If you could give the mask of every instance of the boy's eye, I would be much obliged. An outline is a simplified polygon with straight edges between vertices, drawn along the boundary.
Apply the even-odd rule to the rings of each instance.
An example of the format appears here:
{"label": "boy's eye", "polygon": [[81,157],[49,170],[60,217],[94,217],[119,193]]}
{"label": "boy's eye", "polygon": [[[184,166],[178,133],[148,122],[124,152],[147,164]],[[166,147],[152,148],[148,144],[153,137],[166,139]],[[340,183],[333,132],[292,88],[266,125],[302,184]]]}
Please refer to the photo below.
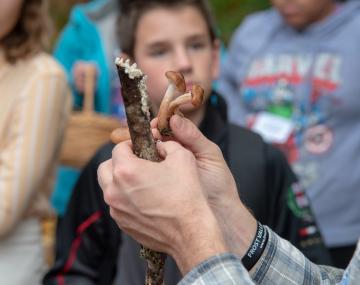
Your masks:
{"label": "boy's eye", "polygon": [[150,56],[155,57],[160,57],[166,54],[167,50],[164,48],[156,48],[158,49],[154,49],[149,52]]}
{"label": "boy's eye", "polygon": [[206,43],[202,42],[194,42],[190,44],[190,47],[195,50],[197,50],[202,49],[206,47]]}

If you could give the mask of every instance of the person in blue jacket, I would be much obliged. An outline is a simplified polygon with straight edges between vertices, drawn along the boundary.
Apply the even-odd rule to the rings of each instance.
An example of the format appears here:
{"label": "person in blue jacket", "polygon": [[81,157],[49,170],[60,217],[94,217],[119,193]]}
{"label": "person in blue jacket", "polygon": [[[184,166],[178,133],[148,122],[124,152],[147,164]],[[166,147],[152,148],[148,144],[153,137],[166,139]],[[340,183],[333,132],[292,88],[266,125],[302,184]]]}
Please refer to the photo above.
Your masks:
{"label": "person in blue jacket", "polygon": [[[113,115],[121,120],[125,120],[125,116],[122,99],[120,95],[120,89],[119,82],[116,76],[116,70],[113,62],[115,57],[119,55],[118,43],[115,32],[118,10],[119,0],[94,0],[87,3],[77,5],[72,9],[69,21],[62,32],[55,47],[54,54],[55,58],[61,63],[66,71],[69,83],[71,87],[74,101],[74,109],[81,109],[83,101],[84,83],[85,70],[89,64],[96,67],[96,76],[94,108],[96,112]],[[60,166],[57,172],[57,177],[54,192],[52,199],[52,203],[60,216],[64,213],[69,198],[74,185],[79,175],[79,170],[65,166]]]}

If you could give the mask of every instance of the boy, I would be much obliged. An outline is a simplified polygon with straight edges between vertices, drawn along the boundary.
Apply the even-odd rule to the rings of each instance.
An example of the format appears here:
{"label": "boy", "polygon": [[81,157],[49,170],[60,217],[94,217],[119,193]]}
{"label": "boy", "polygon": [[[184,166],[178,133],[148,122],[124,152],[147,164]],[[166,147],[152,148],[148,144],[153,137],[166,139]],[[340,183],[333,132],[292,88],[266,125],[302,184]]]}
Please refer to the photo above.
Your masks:
{"label": "boy", "polygon": [[[213,22],[206,2],[201,0],[144,0],[142,1],[123,1],[119,24],[119,35],[122,51],[137,64],[148,77],[147,84],[154,113],[157,113],[162,98],[167,86],[165,72],[169,70],[179,71],[184,75],[189,89],[195,83],[201,85],[205,91],[206,103],[199,109],[194,109],[190,106],[186,106],[180,110],[197,125],[208,138],[219,145],[232,171],[241,192],[240,196],[259,221],[270,226],[282,236],[290,240],[311,257],[321,263],[328,262],[327,254],[322,245],[321,238],[300,187],[282,155],[278,151],[264,143],[258,136],[242,128],[227,123],[226,107],[221,97],[211,89],[212,81],[217,77],[219,42],[215,35]],[[90,284],[95,282],[99,284],[144,284],[144,262],[138,256],[138,245],[129,237],[119,232],[116,225],[109,216],[108,209],[103,200],[102,193],[96,179],[97,166],[104,160],[110,158],[113,145],[109,144],[100,150],[83,172],[78,182],[62,225],[60,225],[60,236],[57,248],[57,260],[53,269],[45,278],[45,284],[51,284],[57,277],[70,283],[85,280]],[[174,284],[180,280],[180,275],[173,261],[169,257],[166,267],[166,284]],[[299,235],[308,229],[313,229],[313,233]],[[300,197],[304,204],[297,203],[300,199],[294,197]]]}
{"label": "boy", "polygon": [[[259,132],[269,141],[277,145],[286,152],[290,162],[307,191],[326,244],[329,248],[336,266],[345,268],[354,252],[356,243],[360,233],[359,191],[360,177],[359,173],[360,161],[358,154],[360,143],[360,110],[360,101],[358,95],[360,91],[360,83],[356,76],[360,71],[360,61],[358,61],[360,16],[360,2],[355,0],[341,5],[333,0],[287,0],[271,0],[274,8],[248,17],[235,33],[229,51],[229,55],[220,78],[219,87],[228,100],[230,108],[230,120],[243,125],[247,125]],[[282,135],[274,136],[273,129],[267,129],[269,125],[279,130]]]}

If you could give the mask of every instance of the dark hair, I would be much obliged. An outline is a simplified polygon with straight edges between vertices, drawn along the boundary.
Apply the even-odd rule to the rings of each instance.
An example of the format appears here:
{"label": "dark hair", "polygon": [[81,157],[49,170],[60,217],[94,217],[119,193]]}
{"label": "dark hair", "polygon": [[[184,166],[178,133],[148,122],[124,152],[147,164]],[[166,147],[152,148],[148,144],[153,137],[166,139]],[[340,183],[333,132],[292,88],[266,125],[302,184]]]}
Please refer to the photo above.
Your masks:
{"label": "dark hair", "polygon": [[49,28],[49,23],[46,12],[46,5],[45,0],[25,0],[23,2],[19,18],[12,31],[1,40],[1,45],[4,50],[5,59],[9,62],[13,63],[20,59],[24,58],[37,52],[43,49],[46,41],[47,32]]}
{"label": "dark hair", "polygon": [[207,24],[211,40],[214,41],[217,37],[215,30],[215,23],[214,18],[207,0],[122,0],[120,6],[120,12],[118,16],[117,30],[117,34],[121,50],[133,58],[135,43],[135,36],[138,23],[140,19],[146,12],[155,8],[168,8],[170,9],[187,6],[191,6],[197,9],[202,15]]}

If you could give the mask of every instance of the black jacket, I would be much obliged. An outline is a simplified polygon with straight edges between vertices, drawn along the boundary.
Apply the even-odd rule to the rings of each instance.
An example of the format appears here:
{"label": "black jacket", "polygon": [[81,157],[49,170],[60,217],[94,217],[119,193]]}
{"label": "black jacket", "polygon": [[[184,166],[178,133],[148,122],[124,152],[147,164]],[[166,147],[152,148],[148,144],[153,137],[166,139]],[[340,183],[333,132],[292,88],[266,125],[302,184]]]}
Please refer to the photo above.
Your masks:
{"label": "black jacket", "polygon": [[[261,223],[266,224],[282,237],[290,241],[315,263],[330,264],[330,259],[317,228],[306,197],[289,166],[285,158],[280,151],[267,144],[257,135],[248,130],[228,123],[225,104],[219,95],[213,94],[208,103],[205,117],[200,127],[203,133],[211,140],[219,145],[230,168],[236,180],[241,198],[244,203]],[[59,226],[56,247],[56,263],[44,278],[44,284],[121,284],[144,284],[144,262],[138,256],[138,246],[129,236],[122,234],[109,215],[108,206],[104,203],[101,190],[97,182],[97,168],[100,163],[111,157],[112,144],[108,144],[101,148],[84,169],[76,185],[66,213]],[[166,267],[166,285],[176,284],[181,277],[173,260],[168,259]]]}

